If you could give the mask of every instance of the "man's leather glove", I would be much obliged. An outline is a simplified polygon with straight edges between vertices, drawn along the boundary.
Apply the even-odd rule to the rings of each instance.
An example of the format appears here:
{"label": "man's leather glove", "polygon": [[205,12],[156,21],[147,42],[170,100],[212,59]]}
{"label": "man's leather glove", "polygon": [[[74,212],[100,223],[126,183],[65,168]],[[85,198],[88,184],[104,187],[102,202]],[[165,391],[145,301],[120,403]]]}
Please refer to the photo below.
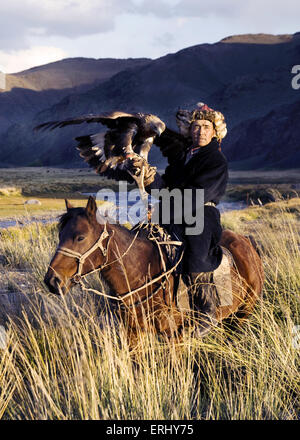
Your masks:
{"label": "man's leather glove", "polygon": [[144,186],[146,187],[152,183],[154,181],[157,168],[153,166],[149,166],[151,165],[144,159],[141,156],[137,155],[132,158],[128,159],[128,163],[126,164],[126,168],[133,174],[138,177],[140,174],[143,167],[144,167]]}
{"label": "man's leather glove", "polygon": [[152,183],[155,179],[156,171],[157,173],[157,168],[154,166],[153,166],[147,165],[149,166],[145,169],[144,182],[144,186],[146,187]]}

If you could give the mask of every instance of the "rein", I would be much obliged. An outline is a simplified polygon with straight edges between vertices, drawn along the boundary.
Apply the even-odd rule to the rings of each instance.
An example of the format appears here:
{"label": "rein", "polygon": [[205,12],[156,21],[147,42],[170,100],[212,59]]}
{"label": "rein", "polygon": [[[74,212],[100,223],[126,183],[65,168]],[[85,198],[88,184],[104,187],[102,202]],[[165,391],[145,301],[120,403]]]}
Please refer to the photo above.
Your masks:
{"label": "rein", "polygon": [[[84,287],[83,278],[92,273],[100,271],[105,267],[112,263],[108,263],[108,251],[110,240],[113,235],[110,236],[106,247],[103,246],[103,242],[109,235],[105,222],[105,226],[98,239],[92,247],[82,254],[67,248],[60,246],[57,248],[57,252],[71,258],[78,260],[78,266],[77,271],[70,280],[77,284],[80,284],[81,288],[86,291],[90,291],[97,294],[116,301],[123,301],[134,294],[159,281],[161,278],[166,277],[167,279],[152,292],[149,296],[130,305],[122,304],[120,305],[121,309],[126,307],[130,308],[143,303],[153,297],[161,288],[165,289],[165,285],[167,280],[169,275],[174,271],[181,261],[183,254],[182,254],[177,262],[172,268],[167,271],[165,271],[157,277],[144,285],[132,291],[126,293],[119,297],[117,296],[112,296],[97,290]],[[85,274],[82,274],[82,269],[85,261],[96,249],[100,249],[104,257],[106,257],[106,261],[99,267]],[[170,244],[181,244],[181,242],[170,242]],[[132,244],[128,247],[130,248]],[[119,258],[115,260],[116,262]]]}
{"label": "rein", "polygon": [[[120,297],[115,296],[111,296],[107,294],[91,288],[87,288],[80,282],[81,287],[86,291],[90,291],[99,295],[112,299],[116,301],[123,301],[134,294],[159,281],[163,277],[169,278],[168,277],[176,268],[179,264],[183,256],[183,252],[180,258],[177,263],[173,266],[166,272],[164,272],[157,277],[152,280],[144,285],[132,291],[127,292]],[[148,296],[142,300],[140,300],[131,305],[127,305],[123,304],[120,305],[121,308],[126,308],[126,307],[130,308],[138,305],[143,303],[155,295],[161,288],[165,289],[165,284],[167,280],[163,283]]]}

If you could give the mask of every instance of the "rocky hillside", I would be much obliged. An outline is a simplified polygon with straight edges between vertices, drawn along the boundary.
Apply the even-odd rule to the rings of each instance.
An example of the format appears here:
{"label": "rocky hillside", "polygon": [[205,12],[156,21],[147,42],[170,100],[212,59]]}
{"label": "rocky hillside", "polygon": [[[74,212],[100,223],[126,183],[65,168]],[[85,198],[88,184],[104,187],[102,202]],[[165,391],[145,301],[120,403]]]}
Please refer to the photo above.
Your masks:
{"label": "rocky hillside", "polygon": [[[73,139],[77,135],[98,131],[98,126],[78,126],[37,134],[32,133],[32,127],[44,121],[62,119],[87,113],[96,113],[116,109],[150,112],[157,114],[172,128],[176,128],[175,113],[178,107],[189,107],[202,100],[210,106],[220,110],[225,114],[228,126],[228,134],[222,144],[223,150],[228,157],[233,168],[270,167],[300,167],[300,144],[295,125],[299,114],[300,90],[294,90],[291,85],[293,65],[300,64],[300,33],[292,35],[245,35],[228,37],[215,44],[200,44],[154,60],[122,60],[128,64],[117,72],[105,73],[104,64],[107,60],[80,60],[82,66],[86,62],[85,72],[76,73],[72,67],[72,60],[66,60],[44,66],[45,72],[40,67],[17,75],[35,84],[35,89],[14,89],[0,95],[0,154],[1,164],[26,165],[73,165],[79,162]],[[9,113],[17,91],[24,100],[22,108]],[[46,90],[47,84],[54,84],[51,72],[54,67],[56,72],[61,66],[60,75],[56,74],[56,89]],[[157,164],[161,163],[161,156],[154,146],[151,158]],[[89,83],[85,83],[89,62],[92,66]],[[99,62],[99,74],[94,63]],[[3,103],[3,98],[11,101]]]}
{"label": "rocky hillside", "polygon": [[151,60],[146,58],[142,59],[115,59],[109,58],[105,59],[81,58],[70,58],[29,69],[18,73],[7,75],[7,80],[6,91],[10,91],[13,88],[24,88],[38,91],[42,91],[48,89],[54,89],[58,90],[70,88],[70,89],[84,85],[99,83],[110,78],[120,71],[143,65]]}
{"label": "rocky hillside", "polygon": [[19,73],[6,75],[6,89],[0,92],[0,134],[5,133],[7,129],[17,123],[23,124],[29,121],[42,110],[52,106],[68,95],[86,91],[107,80],[119,72],[128,69],[137,67],[148,63],[151,59],[105,59],[71,58],[33,68]]}
{"label": "rocky hillside", "polygon": [[250,165],[254,168],[260,167],[291,168],[300,167],[300,99],[292,104],[278,106],[263,117],[250,119],[242,122],[232,129],[230,136],[230,143],[227,144],[226,152],[226,156],[236,169],[248,168]]}

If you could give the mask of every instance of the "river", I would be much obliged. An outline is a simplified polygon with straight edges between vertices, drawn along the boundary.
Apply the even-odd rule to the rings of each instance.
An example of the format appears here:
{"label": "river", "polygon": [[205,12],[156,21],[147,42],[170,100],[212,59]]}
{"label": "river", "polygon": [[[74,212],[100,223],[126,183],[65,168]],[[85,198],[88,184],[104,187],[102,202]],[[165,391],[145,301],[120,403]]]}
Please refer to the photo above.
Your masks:
{"label": "river", "polygon": [[[123,218],[128,218],[128,221],[132,224],[136,223],[141,219],[136,217],[137,214],[143,216],[143,206],[139,196],[138,190],[133,190],[127,193],[127,200],[126,198],[120,203],[119,193],[116,193],[116,199],[115,199],[104,206],[101,211],[104,212],[112,218],[117,212],[123,214]],[[57,217],[47,218],[42,216],[40,217],[35,217],[32,219],[28,218],[24,219],[6,219],[0,220],[0,230],[15,226],[22,227],[32,223],[39,223],[48,224],[57,221]],[[240,210],[246,208],[246,203],[239,201],[232,202],[220,202],[217,207],[220,211],[222,213],[234,210]],[[96,193],[82,193],[82,195],[89,196],[91,195],[96,197]],[[156,201],[152,199],[152,204],[154,205]],[[120,204],[122,205],[122,209],[120,211]],[[141,211],[138,211],[140,207]]]}

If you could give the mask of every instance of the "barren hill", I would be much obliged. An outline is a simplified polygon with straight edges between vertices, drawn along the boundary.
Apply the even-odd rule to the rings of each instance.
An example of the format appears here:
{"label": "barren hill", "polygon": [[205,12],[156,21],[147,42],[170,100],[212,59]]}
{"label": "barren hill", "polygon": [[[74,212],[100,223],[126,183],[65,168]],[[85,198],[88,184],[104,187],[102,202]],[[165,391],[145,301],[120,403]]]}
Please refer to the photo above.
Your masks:
{"label": "barren hill", "polygon": [[[64,60],[57,82],[62,87],[74,81],[77,85],[72,88],[56,88],[48,98],[48,105],[40,105],[39,97],[50,92],[49,90],[36,91],[30,90],[34,95],[36,110],[16,117],[12,114],[10,118],[11,123],[0,136],[0,159],[2,163],[27,165],[35,163],[40,165],[75,164],[80,160],[74,146],[73,138],[83,133],[91,133],[99,130],[99,126],[94,125],[70,127],[36,135],[32,131],[33,126],[45,121],[63,119],[88,113],[98,113],[115,109],[134,111],[152,112],[160,117],[172,128],[176,128],[175,114],[178,107],[190,107],[201,100],[224,113],[228,124],[228,134],[222,145],[233,166],[237,166],[242,160],[242,167],[251,167],[255,157],[255,167],[282,166],[276,151],[280,151],[281,145],[280,136],[282,124],[281,113],[283,108],[288,121],[295,110],[300,99],[300,90],[294,90],[291,85],[292,76],[291,71],[293,65],[300,64],[300,32],[293,35],[282,35],[276,36],[261,34],[229,37],[215,44],[203,44],[190,47],[154,60],[131,60],[132,67],[123,69],[105,78],[105,71],[95,80],[97,67],[93,67],[90,77],[96,82],[83,85],[85,73],[79,74],[74,73],[71,60]],[[294,154],[299,148],[298,138],[292,134],[292,128],[287,122],[284,147],[286,157],[293,155],[295,162],[292,167],[300,166],[300,157]],[[51,65],[45,66],[47,75],[39,77],[39,86],[51,83]],[[15,102],[14,89],[10,92],[0,95],[0,124],[3,110],[7,105],[1,107],[1,98],[5,95]],[[21,73],[24,78],[33,80],[36,69]],[[151,159],[158,164],[161,158],[154,146]],[[24,89],[22,95],[27,105],[32,96],[24,98],[29,91]],[[257,151],[264,145],[264,155],[257,157]],[[83,64],[91,61],[80,59]],[[64,78],[64,68],[66,68],[66,78]],[[273,141],[265,142],[269,138]]]}
{"label": "barren hill", "polygon": [[148,59],[113,59],[71,58],[37,67],[18,73],[6,75],[6,89],[0,92],[0,134],[5,133],[7,129],[12,128],[14,124],[24,124],[31,120],[36,114],[42,110],[50,107],[58,102],[66,96],[72,94],[86,91],[100,83],[105,81],[120,71],[140,66],[146,64],[152,60]]}
{"label": "barren hill", "polygon": [[117,59],[109,58],[105,59],[81,58],[70,58],[36,67],[17,73],[7,75],[7,84],[6,91],[10,91],[13,88],[24,88],[32,90],[39,91],[50,89],[54,89],[58,90],[76,87],[89,84],[98,83],[108,79],[120,71],[139,66],[151,61],[150,59]]}
{"label": "barren hill", "polygon": [[260,33],[258,34],[245,34],[239,35],[229,36],[221,40],[221,42],[226,43],[232,43],[253,44],[277,44],[290,42],[292,40],[293,36],[289,34],[276,35]]}

